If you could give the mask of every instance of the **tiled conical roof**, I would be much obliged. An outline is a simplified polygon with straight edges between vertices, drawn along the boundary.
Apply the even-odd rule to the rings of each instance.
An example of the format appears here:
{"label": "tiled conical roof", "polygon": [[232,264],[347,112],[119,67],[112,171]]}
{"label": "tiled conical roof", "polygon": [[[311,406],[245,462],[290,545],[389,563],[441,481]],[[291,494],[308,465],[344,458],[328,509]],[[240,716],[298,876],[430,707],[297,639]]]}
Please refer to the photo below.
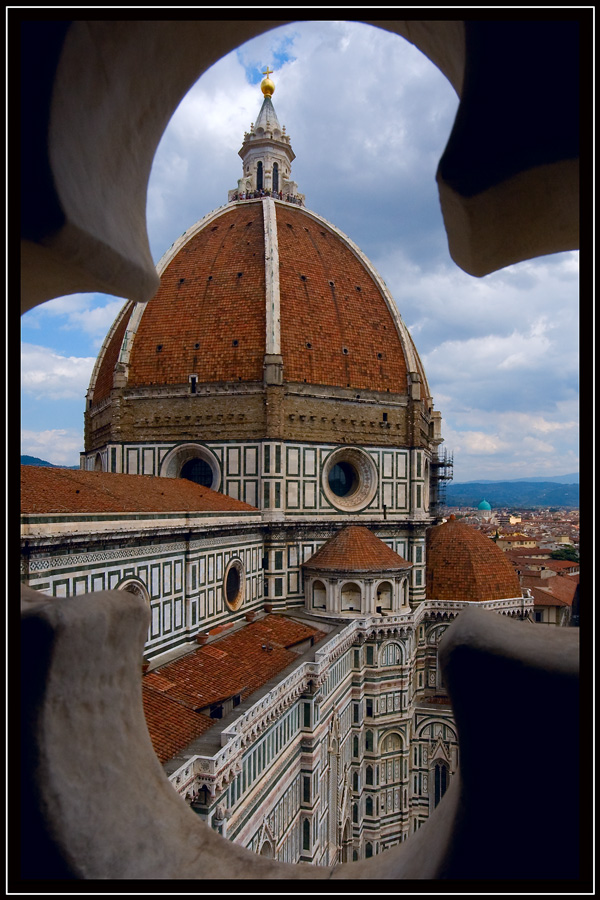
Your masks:
{"label": "tiled conical roof", "polygon": [[400,571],[410,568],[411,564],[394,551],[365,526],[347,526],[324,544],[304,565],[312,570],[328,570],[334,572],[367,572]]}
{"label": "tiled conical roof", "polygon": [[463,524],[451,516],[447,522],[428,529],[426,543],[426,599],[476,602],[521,597],[522,592],[517,576],[511,563],[491,539],[468,525]]}

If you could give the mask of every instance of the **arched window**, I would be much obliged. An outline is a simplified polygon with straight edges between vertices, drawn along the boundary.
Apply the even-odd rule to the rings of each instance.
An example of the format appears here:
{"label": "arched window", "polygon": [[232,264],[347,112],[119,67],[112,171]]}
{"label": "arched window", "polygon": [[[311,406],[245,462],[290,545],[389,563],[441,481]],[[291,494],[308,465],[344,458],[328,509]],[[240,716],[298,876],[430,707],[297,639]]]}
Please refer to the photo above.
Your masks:
{"label": "arched window", "polygon": [[310,821],[306,818],[303,823],[303,850],[310,850]]}
{"label": "arched window", "polygon": [[342,610],[346,610],[360,612],[361,608],[361,590],[358,584],[354,583],[345,583],[341,592],[341,604]]}
{"label": "arched window", "polygon": [[365,857],[370,859],[373,855],[373,847],[371,842],[367,842],[366,846],[365,847]]}
{"label": "arched window", "polygon": [[386,666],[392,666],[402,664],[402,648],[400,644],[396,642],[391,642],[383,646],[380,657],[381,665]]}
{"label": "arched window", "polygon": [[358,757],[359,755],[359,740],[357,736],[353,736],[353,757]]}
{"label": "arched window", "polygon": [[263,188],[263,165],[260,160],[257,165],[257,189],[260,190]]}
{"label": "arched window", "polygon": [[371,730],[367,730],[365,734],[365,747],[366,751],[373,751],[374,742],[373,741],[373,733]]}
{"label": "arched window", "polygon": [[392,610],[393,594],[393,585],[388,581],[379,583],[377,590],[376,607],[378,611],[385,610]]}
{"label": "arched window", "polygon": [[449,782],[449,768],[447,763],[441,760],[437,760],[434,767],[434,808],[438,805],[440,801],[447,789]]}
{"label": "arched window", "polygon": [[358,804],[354,803],[352,809],[352,819],[353,823],[358,823]]}
{"label": "arched window", "polygon": [[277,163],[273,163],[273,175],[272,179],[273,183],[273,190],[279,192],[279,168]]}
{"label": "arched window", "polygon": [[368,796],[367,796],[365,804],[365,815],[368,816],[373,816],[373,801],[372,797]]}
{"label": "arched window", "polygon": [[326,589],[324,583],[318,580],[313,583],[312,590],[312,604],[313,608],[326,608]]}
{"label": "arched window", "polygon": [[353,791],[358,792],[359,790],[359,777],[358,772],[354,772],[353,775]]}
{"label": "arched window", "polygon": [[373,785],[373,770],[372,766],[367,766],[366,771],[366,784],[369,785]]}
{"label": "arched window", "polygon": [[266,840],[265,839],[260,850],[260,855],[271,859],[275,858],[274,848],[270,841]]}

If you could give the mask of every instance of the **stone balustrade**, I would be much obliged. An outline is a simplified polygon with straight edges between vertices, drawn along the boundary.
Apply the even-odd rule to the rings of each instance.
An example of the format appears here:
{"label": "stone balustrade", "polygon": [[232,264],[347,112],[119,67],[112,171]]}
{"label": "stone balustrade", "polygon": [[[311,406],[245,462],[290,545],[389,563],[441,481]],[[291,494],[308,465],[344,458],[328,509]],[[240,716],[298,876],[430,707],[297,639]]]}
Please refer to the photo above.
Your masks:
{"label": "stone balustrade", "polygon": [[[22,587],[23,806],[24,848],[23,879],[290,879],[484,879],[498,886],[498,879],[577,879],[579,847],[576,777],[578,726],[578,629],[546,629],[468,605],[447,630],[439,646],[439,656],[459,733],[461,770],[432,816],[414,836],[378,857],[328,868],[285,864],[263,858],[218,836],[192,812],[170,783],[153,751],[142,710],[140,660],[148,623],[148,611],[142,598],[115,590],[69,598],[53,599]],[[561,761],[545,745],[560,717]],[[556,793],[547,786],[560,783],[560,822],[560,852],[556,852]],[[232,763],[237,744],[223,747],[218,762]],[[514,853],[513,842],[517,824],[524,845]]]}

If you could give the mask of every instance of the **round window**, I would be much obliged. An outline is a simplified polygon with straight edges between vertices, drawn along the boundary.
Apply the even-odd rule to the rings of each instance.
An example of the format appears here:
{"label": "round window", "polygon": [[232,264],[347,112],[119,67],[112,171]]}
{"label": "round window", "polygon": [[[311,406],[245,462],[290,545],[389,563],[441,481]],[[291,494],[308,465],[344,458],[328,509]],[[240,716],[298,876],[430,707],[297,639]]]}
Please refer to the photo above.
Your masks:
{"label": "round window", "polygon": [[322,475],[322,484],[324,493],[331,504],[335,507],[350,511],[355,511],[366,507],[373,499],[376,493],[378,480],[376,466],[370,455],[360,448],[354,447],[342,447],[331,453],[325,463]]}
{"label": "round window", "polygon": [[160,475],[164,477],[182,478],[212,489],[218,492],[221,481],[220,465],[217,458],[208,447],[195,443],[185,443],[177,446],[167,453],[160,466]]}
{"label": "round window", "polygon": [[359,480],[357,471],[348,461],[342,461],[333,465],[329,472],[328,479],[329,485],[334,494],[338,497],[346,497],[354,492],[358,485]]}
{"label": "round window", "polygon": [[213,481],[213,470],[206,460],[197,457],[188,460],[182,467],[180,477],[191,481],[206,487],[212,487]]}
{"label": "round window", "polygon": [[238,559],[234,559],[228,565],[225,572],[223,583],[223,593],[225,601],[229,608],[234,611],[240,608],[244,599],[244,589],[245,581],[243,563]]}

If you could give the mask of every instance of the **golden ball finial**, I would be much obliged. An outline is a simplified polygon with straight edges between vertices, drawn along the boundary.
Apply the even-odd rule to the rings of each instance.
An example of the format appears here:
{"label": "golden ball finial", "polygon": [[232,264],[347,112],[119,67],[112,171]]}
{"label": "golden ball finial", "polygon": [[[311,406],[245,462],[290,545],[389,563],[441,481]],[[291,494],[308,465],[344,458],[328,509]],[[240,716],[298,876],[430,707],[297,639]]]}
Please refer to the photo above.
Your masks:
{"label": "golden ball finial", "polygon": [[262,81],[260,86],[262,92],[265,97],[269,96],[270,97],[273,95],[275,88],[274,84],[268,76],[274,71],[272,69],[271,71],[267,65],[266,71],[261,74],[266,76]]}

